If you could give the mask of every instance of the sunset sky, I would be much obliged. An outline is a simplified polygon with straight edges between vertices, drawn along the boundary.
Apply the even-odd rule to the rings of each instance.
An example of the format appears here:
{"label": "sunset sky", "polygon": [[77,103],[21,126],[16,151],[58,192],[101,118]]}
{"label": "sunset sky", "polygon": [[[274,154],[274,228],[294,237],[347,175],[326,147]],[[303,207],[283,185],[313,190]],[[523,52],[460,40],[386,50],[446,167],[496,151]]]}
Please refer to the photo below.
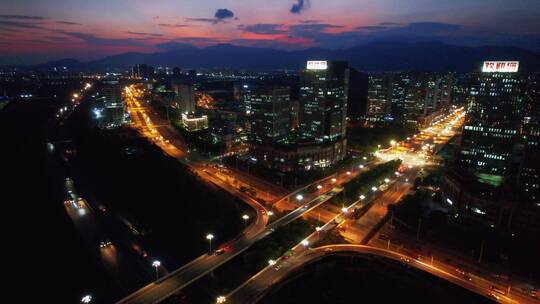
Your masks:
{"label": "sunset sky", "polygon": [[450,1],[430,0],[218,0],[90,0],[1,0],[0,7],[0,62],[32,63],[68,57],[83,60],[90,60],[129,51],[144,52],[157,52],[173,49],[187,44],[202,46],[229,43],[237,45],[289,49],[298,49],[310,47],[345,48],[381,39],[397,39],[405,41],[437,40],[452,44],[476,46],[481,45],[511,45],[540,51],[540,0],[454,0]]}

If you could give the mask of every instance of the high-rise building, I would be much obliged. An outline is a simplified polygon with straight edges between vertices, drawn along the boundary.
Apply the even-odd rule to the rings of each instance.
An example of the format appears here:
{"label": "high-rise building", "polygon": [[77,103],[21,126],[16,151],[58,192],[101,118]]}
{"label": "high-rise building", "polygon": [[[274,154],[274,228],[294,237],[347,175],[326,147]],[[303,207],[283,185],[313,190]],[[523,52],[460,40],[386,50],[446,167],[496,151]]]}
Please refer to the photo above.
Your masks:
{"label": "high-rise building", "polygon": [[540,199],[539,195],[540,179],[540,162],[538,158],[540,139],[540,117],[538,75],[526,75],[518,73],[519,61],[489,61],[483,63],[481,71],[474,74],[470,84],[465,123],[463,129],[461,144],[457,158],[457,163],[449,169],[442,179],[441,188],[443,197],[455,214],[452,218],[463,223],[475,223],[520,233],[536,235],[540,232]]}
{"label": "high-rise building", "polygon": [[423,110],[423,115],[428,115],[441,109],[446,108],[451,104],[452,97],[453,83],[453,74],[451,73],[441,75],[433,75],[426,81],[425,86],[426,84],[425,100]]}
{"label": "high-rise building", "polygon": [[125,115],[124,103],[122,98],[121,89],[119,84],[117,80],[106,80],[102,82],[101,95],[103,96],[104,114],[104,119],[103,124],[107,127],[113,127],[121,125],[125,122]]}
{"label": "high-rise building", "polygon": [[367,110],[368,81],[368,75],[360,72],[353,68],[349,68],[349,81],[347,99],[347,115],[351,121],[357,121],[365,117]]}
{"label": "high-rise building", "polygon": [[[301,71],[298,101],[294,101],[291,107],[291,99],[286,97],[285,91],[266,89],[262,91],[252,90],[250,104],[253,117],[251,131],[255,144],[251,152],[252,159],[268,167],[285,172],[310,170],[314,168],[322,168],[330,166],[342,160],[346,153],[346,137],[347,93],[349,69],[347,64],[343,62],[308,61],[306,70]],[[296,125],[296,120],[298,124],[298,129],[290,132],[292,125]]]}
{"label": "high-rise building", "polygon": [[[497,185],[502,183],[505,176],[511,173],[511,164],[514,147],[520,131],[521,109],[524,102],[524,81],[517,72],[517,68],[514,70],[484,69],[473,77],[468,100],[466,116],[462,137],[461,148],[459,155],[459,164],[477,177],[480,181]],[[499,64],[485,61],[484,65]],[[509,62],[505,64],[518,64]]]}
{"label": "high-rise building", "polygon": [[411,76],[409,85],[406,89],[405,98],[403,105],[401,117],[397,117],[403,122],[416,124],[425,114],[426,97],[428,96],[427,91],[427,87],[429,86],[431,75],[424,73],[418,73]]}
{"label": "high-rise building", "polygon": [[239,96],[239,100],[242,104],[242,106],[245,112],[249,115],[251,112],[251,97],[253,86],[247,83],[242,83],[241,85],[240,83]]}
{"label": "high-rise building", "polygon": [[347,103],[347,98],[349,75],[348,63],[342,62],[308,61],[307,68],[301,72],[300,78],[299,115],[299,125],[300,137],[303,142],[320,143],[330,143],[345,139],[346,127]]}
{"label": "high-rise building", "polygon": [[135,64],[132,68],[132,77],[139,78],[149,78],[153,76],[154,74],[154,68],[151,66],[144,64]]}
{"label": "high-rise building", "polygon": [[286,87],[258,87],[252,91],[250,100],[251,112],[251,139],[253,143],[263,145],[285,144],[291,129],[291,110],[290,89]]}
{"label": "high-rise building", "polygon": [[195,98],[194,89],[192,85],[186,84],[171,84],[172,90],[175,94],[175,100],[181,113],[191,113],[195,112]]}
{"label": "high-rise building", "polygon": [[392,74],[370,74],[368,77],[368,91],[367,110],[367,114],[368,120],[375,121],[383,120],[386,117],[391,114],[392,94]]}
{"label": "high-rise building", "polygon": [[527,93],[525,97],[521,122],[522,124],[520,137],[523,145],[523,158],[520,163],[519,174],[519,188],[524,199],[532,203],[540,208],[540,116],[540,73],[536,73],[529,76],[527,80]]}

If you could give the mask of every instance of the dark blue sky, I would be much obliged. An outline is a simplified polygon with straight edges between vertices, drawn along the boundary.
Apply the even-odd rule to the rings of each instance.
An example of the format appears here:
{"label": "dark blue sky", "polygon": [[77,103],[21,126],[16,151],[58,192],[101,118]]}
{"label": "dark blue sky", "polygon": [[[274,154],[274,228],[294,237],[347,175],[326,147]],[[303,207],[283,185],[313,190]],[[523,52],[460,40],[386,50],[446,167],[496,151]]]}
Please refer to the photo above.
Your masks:
{"label": "dark blue sky", "polygon": [[483,45],[511,45],[540,51],[540,0],[454,0],[450,1],[432,0],[215,0],[161,0],[157,1],[139,0],[15,0],[0,3],[0,57],[0,61],[32,62],[69,57],[86,60],[129,51],[148,52],[162,51],[184,43],[202,46],[224,43],[249,46],[295,49],[308,47],[343,48],[382,39],[398,39],[407,41],[436,40],[453,44],[474,46]]}

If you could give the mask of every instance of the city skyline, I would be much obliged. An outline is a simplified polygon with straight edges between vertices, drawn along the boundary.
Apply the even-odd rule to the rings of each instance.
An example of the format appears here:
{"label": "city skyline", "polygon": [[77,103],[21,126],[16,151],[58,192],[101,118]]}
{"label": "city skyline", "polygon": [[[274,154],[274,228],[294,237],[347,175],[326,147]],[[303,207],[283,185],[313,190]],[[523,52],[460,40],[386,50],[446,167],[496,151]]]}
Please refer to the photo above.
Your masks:
{"label": "city skyline", "polygon": [[22,303],[39,302],[101,304],[196,303],[200,304],[397,303],[469,303],[540,304],[540,17],[540,0],[338,0],[332,1],[312,0],[158,0],[13,0],[0,3],[0,115],[4,156],[0,171],[7,182],[0,196],[5,206],[9,266],[6,298]]}
{"label": "city skyline", "polygon": [[225,43],[244,46],[267,47],[290,50],[314,47],[341,49],[374,41],[387,39],[411,42],[418,41],[439,41],[450,44],[469,46],[494,45],[515,46],[535,51],[539,50],[540,22],[534,15],[540,8],[540,2],[524,0],[514,4],[511,8],[489,1],[454,1],[450,3],[430,3],[426,0],[404,1],[391,0],[360,3],[353,1],[340,1],[324,2],[313,0],[297,1],[285,0],[262,6],[258,1],[247,2],[225,1],[218,3],[211,1],[200,1],[193,3],[165,1],[158,5],[141,1],[92,2],[74,1],[44,1],[51,5],[35,5],[34,1],[27,0],[3,4],[0,19],[0,31],[5,38],[0,45],[0,57],[11,59],[18,63],[33,63],[62,58],[75,58],[81,60],[89,60],[127,52],[161,52],[189,45],[200,47]]}

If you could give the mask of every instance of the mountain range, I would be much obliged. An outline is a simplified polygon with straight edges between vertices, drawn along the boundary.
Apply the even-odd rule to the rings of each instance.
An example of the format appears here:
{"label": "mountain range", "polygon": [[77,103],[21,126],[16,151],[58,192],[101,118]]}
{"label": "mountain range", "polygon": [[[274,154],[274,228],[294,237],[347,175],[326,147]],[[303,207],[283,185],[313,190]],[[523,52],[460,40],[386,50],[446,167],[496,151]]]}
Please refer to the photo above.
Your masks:
{"label": "mountain range", "polygon": [[60,66],[66,66],[73,70],[95,70],[128,68],[137,63],[144,63],[155,66],[176,66],[186,69],[190,68],[267,70],[278,69],[297,70],[305,66],[306,60],[347,60],[351,66],[363,71],[449,71],[464,72],[471,71],[477,68],[481,61],[488,60],[519,60],[521,70],[540,71],[540,54],[535,52],[514,47],[503,47],[493,46],[473,47],[450,45],[437,42],[421,42],[415,43],[382,41],[340,50],[317,48],[290,51],[267,48],[246,47],[227,44],[218,45],[200,48],[186,45],[180,45],[176,48],[164,52],[150,53],[125,53],[106,57],[95,61],[83,62],[71,59],[50,62],[32,67],[40,69],[47,69]]}

